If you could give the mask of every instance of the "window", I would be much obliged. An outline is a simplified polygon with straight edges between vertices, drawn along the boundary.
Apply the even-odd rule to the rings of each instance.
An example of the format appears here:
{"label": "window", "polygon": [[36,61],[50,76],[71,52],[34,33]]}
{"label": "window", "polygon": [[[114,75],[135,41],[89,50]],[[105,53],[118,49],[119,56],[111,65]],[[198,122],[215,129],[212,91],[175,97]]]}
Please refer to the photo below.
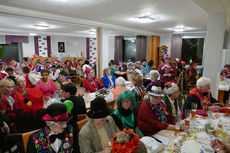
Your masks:
{"label": "window", "polygon": [[132,38],[134,39],[124,39],[124,62],[135,62],[136,60],[136,39]]}
{"label": "window", "polygon": [[204,38],[183,38],[182,41],[182,60],[186,62],[188,64],[191,60],[199,64],[200,65],[202,65],[203,52],[204,44]]}

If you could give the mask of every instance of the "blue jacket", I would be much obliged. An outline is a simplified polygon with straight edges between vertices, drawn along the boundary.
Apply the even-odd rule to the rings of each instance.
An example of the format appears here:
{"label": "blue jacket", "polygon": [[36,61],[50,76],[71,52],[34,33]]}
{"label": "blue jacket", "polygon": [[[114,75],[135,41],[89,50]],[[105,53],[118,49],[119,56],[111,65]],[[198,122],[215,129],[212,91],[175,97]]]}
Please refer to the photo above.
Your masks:
{"label": "blue jacket", "polygon": [[[102,82],[105,88],[108,88],[112,85],[109,78],[107,77],[109,76],[104,75],[103,79],[102,77]],[[114,84],[114,86],[116,86],[115,83],[115,78],[112,74],[111,77],[112,75],[112,80]]]}

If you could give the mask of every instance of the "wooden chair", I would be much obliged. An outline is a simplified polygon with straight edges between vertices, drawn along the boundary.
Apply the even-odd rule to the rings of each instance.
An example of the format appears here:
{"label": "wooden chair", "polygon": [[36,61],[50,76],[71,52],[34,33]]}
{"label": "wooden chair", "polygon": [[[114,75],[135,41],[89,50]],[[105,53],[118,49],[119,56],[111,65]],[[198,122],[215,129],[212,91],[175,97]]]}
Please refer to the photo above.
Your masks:
{"label": "wooden chair", "polygon": [[31,135],[39,130],[40,129],[36,130],[25,133],[22,134],[22,137],[25,153],[27,149],[28,140],[30,136]]}
{"label": "wooden chair", "polygon": [[132,72],[126,72],[127,77],[127,81],[131,81],[132,79],[131,80]]}
{"label": "wooden chair", "polygon": [[82,69],[77,67],[76,69],[78,76],[77,81],[78,79],[78,84],[80,84],[80,86],[82,82],[83,83],[84,76],[83,71]]}
{"label": "wooden chair", "polygon": [[86,119],[86,114],[78,114],[77,117],[77,121],[80,121]]}
{"label": "wooden chair", "polygon": [[113,109],[115,104],[115,100],[112,101],[108,102],[107,101],[107,105],[108,107]]}
{"label": "wooden chair", "polygon": [[87,119],[83,119],[83,120],[77,122],[77,124],[80,132],[81,128],[89,121]]}
{"label": "wooden chair", "polygon": [[3,146],[4,144],[4,148],[8,150],[8,152],[13,153],[19,153],[17,152],[24,153],[25,151],[23,145],[22,137],[22,133],[12,133],[14,134],[10,134],[6,136],[3,143],[4,143]]}

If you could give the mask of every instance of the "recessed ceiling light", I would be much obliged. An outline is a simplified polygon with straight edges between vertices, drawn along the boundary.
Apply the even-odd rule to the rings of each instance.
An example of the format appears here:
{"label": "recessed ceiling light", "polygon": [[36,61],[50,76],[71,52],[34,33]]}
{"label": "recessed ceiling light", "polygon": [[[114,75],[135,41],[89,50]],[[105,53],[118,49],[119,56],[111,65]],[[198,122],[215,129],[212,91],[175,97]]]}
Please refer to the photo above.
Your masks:
{"label": "recessed ceiling light", "polygon": [[33,25],[37,30],[44,30],[49,28],[52,27],[45,22],[40,22],[42,21],[38,22],[37,24]]}
{"label": "recessed ceiling light", "polygon": [[96,29],[91,29],[90,31],[89,29],[89,34],[94,35],[96,34]]}
{"label": "recessed ceiling light", "polygon": [[144,16],[140,17],[132,18],[130,19],[136,22],[145,23],[150,23],[155,22],[155,21],[160,19],[160,17],[153,17],[147,16]]}
{"label": "recessed ceiling light", "polygon": [[183,32],[184,30],[184,26],[182,25],[178,25],[180,26],[176,26],[174,29],[175,32]]}
{"label": "recessed ceiling light", "polygon": [[68,0],[55,0],[61,2],[66,2]]}
{"label": "recessed ceiling light", "polygon": [[51,26],[45,25],[34,25],[34,27],[38,30],[44,30],[49,28]]}
{"label": "recessed ceiling light", "polygon": [[183,25],[179,25],[173,28],[169,28],[168,30],[178,32],[183,32],[187,30],[191,30],[193,28],[187,27],[186,27]]}
{"label": "recessed ceiling light", "polygon": [[37,34],[35,33],[29,33],[30,36],[37,36]]}

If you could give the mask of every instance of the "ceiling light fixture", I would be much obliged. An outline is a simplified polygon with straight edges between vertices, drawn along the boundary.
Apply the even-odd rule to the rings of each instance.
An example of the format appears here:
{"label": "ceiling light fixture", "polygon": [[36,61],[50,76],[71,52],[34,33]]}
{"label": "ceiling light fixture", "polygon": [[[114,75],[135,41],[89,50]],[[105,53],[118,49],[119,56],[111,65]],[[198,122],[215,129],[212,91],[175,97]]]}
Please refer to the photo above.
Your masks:
{"label": "ceiling light fixture", "polygon": [[175,32],[183,32],[184,30],[184,26],[182,25],[178,25],[180,26],[176,26],[174,29]]}
{"label": "ceiling light fixture", "polygon": [[33,26],[38,30],[44,30],[50,28],[50,26],[45,24],[38,24]]}
{"label": "ceiling light fixture", "polygon": [[151,23],[161,18],[157,17],[153,17],[147,16],[141,16],[143,17],[132,18],[133,21],[143,23]]}
{"label": "ceiling light fixture", "polygon": [[94,35],[96,35],[96,30],[95,29],[91,29],[89,32],[89,34]]}
{"label": "ceiling light fixture", "polygon": [[61,2],[66,2],[68,0],[55,0]]}
{"label": "ceiling light fixture", "polygon": [[37,36],[37,34],[35,33],[29,33],[30,36]]}

